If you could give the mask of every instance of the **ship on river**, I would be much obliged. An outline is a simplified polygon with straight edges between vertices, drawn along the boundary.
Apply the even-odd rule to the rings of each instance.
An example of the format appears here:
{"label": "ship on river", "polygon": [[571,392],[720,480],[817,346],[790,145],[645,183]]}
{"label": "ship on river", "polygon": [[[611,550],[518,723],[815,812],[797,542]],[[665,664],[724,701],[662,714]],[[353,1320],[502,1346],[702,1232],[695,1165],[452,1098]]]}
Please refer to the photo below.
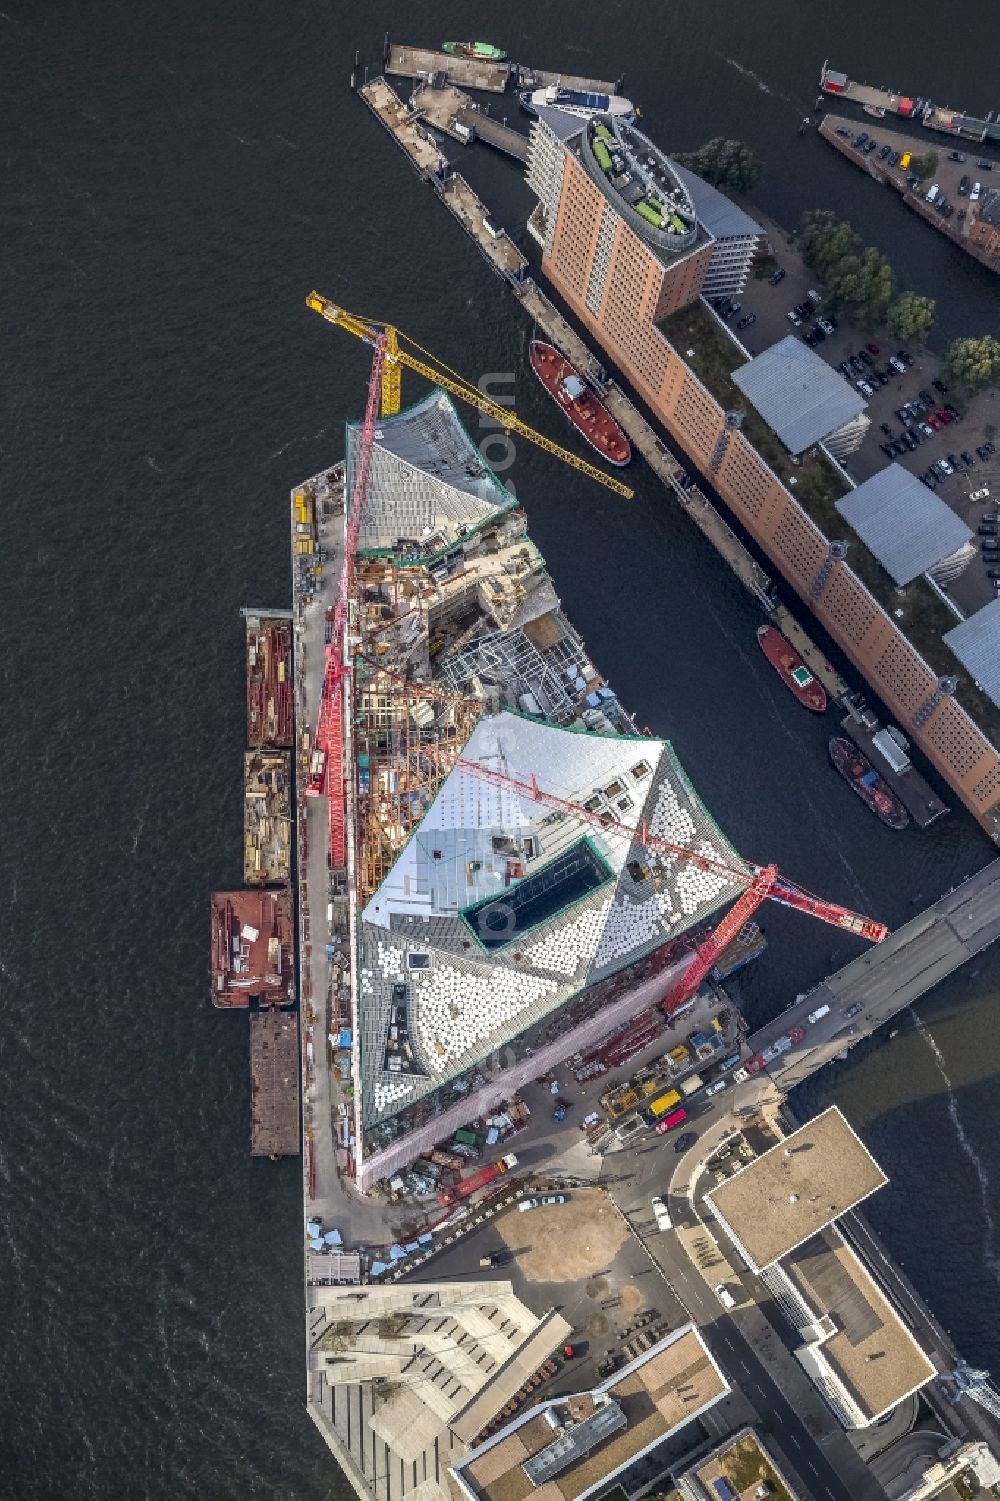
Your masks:
{"label": "ship on river", "polygon": [[845,737],[832,737],[829,742],[829,752],[832,763],[851,788],[884,824],[894,830],[902,830],[909,824],[909,816],[903,805],[861,752]]}
{"label": "ship on river", "polygon": [[551,345],[541,340],[533,340],[529,347],[529,356],[533,371],[548,393],[589,444],[607,462],[617,467],[625,467],[631,460],[631,446],[624,432],[601,401],[592,393],[572,363]]}

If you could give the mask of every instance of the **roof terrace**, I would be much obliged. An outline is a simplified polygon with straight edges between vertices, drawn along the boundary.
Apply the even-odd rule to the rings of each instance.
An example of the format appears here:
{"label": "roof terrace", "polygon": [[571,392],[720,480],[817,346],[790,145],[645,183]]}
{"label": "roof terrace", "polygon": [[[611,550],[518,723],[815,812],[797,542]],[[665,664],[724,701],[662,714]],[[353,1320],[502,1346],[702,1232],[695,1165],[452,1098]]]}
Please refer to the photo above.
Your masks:
{"label": "roof terrace", "polygon": [[672,258],[695,247],[699,235],[698,221],[691,195],[667,157],[642,133],[619,117],[594,117],[580,135],[580,152],[584,167],[633,230],[645,239],[657,252]]}

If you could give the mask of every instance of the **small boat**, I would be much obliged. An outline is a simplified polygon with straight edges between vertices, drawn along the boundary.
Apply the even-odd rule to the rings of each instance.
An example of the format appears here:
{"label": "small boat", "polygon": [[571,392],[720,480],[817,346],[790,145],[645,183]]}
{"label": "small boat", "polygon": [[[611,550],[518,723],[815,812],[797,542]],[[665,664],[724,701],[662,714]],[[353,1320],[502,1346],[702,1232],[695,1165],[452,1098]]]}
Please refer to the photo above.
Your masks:
{"label": "small boat", "polygon": [[529,347],[529,356],[533,371],[548,393],[595,451],[609,463],[617,467],[625,467],[631,460],[631,446],[625,434],[605,406],[591,391],[572,363],[549,344],[539,340],[533,340]]}
{"label": "small boat", "polygon": [[619,117],[631,122],[637,113],[632,102],[622,96],[568,89],[555,84],[543,88],[520,93],[519,98],[522,110],[535,117],[539,108],[553,109],[578,118],[587,119],[594,115]]}
{"label": "small boat", "polygon": [[815,678],[799,655],[781,633],[772,625],[761,625],[757,631],[757,639],[766,657],[798,701],[806,708],[817,713],[825,712],[827,705],[827,696],[822,684]]}
{"label": "small boat", "polygon": [[909,816],[903,805],[855,745],[844,737],[832,737],[829,742],[829,753],[833,765],[856,793],[885,825],[895,830],[901,830],[909,824]]}
{"label": "small boat", "polygon": [[447,42],[442,43],[442,50],[451,54],[474,59],[500,62],[506,60],[506,52],[486,42]]}
{"label": "small boat", "polygon": [[864,113],[875,118],[884,118],[886,112],[884,108],[879,106],[868,104],[862,106]]}

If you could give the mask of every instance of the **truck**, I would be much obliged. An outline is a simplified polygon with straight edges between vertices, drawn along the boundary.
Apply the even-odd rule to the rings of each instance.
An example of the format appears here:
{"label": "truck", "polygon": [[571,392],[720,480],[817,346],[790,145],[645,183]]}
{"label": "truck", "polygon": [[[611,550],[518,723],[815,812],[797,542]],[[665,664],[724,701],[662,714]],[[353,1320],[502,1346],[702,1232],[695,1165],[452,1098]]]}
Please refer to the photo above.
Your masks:
{"label": "truck", "polygon": [[449,1188],[438,1189],[437,1197],[439,1204],[446,1207],[467,1197],[517,1166],[517,1157],[513,1154],[506,1154],[503,1158],[476,1171]]}
{"label": "truck", "polygon": [[670,1090],[653,1099],[647,1107],[647,1112],[654,1122],[658,1120],[681,1103],[681,1094],[676,1090]]}
{"label": "truck", "polygon": [[481,1150],[485,1139],[482,1133],[470,1128],[463,1128],[455,1131],[454,1140],[458,1143]]}
{"label": "truck", "polygon": [[681,1095],[685,1098],[689,1098],[695,1093],[704,1087],[705,1081],[703,1076],[698,1073],[694,1073],[681,1080],[678,1086]]}

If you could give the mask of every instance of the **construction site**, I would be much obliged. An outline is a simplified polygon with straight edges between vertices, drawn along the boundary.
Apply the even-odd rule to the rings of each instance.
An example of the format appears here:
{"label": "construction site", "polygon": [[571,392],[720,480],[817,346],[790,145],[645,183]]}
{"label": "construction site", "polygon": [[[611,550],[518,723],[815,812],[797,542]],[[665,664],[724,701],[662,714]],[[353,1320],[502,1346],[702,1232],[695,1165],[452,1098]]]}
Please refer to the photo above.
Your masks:
{"label": "construction site", "polygon": [[251,1150],[253,1156],[281,1157],[300,1153],[299,1034],[296,1004],[296,957],[291,878],[293,693],[291,612],[245,609],[245,687],[247,711],[246,749],[244,753],[244,829],[243,888],[213,891],[211,898],[210,980],[213,1006],[223,1009],[249,1010]]}
{"label": "construction site", "polygon": [[[668,1017],[692,1004],[702,982],[740,934],[743,952],[755,952],[754,912],[768,897],[873,940],[885,935],[880,926],[800,890],[770,866],[754,866],[736,853],[702,804],[668,742],[641,734],[567,619],[515,498],[493,474],[463,426],[450,395],[477,407],[608,488],[629,495],[621,481],[554,444],[411,347],[397,329],[372,326],[312,293],[307,304],[326,319],[376,347],[365,419],[348,425],[346,462],[293,492],[296,677],[299,687],[299,890],[306,1032],[329,1038],[329,1068],[305,1067],[308,1176],[319,1208],[345,1170],[364,1192],[389,1187],[400,1171],[468,1123],[502,1110],[521,1086],[573,1054],[585,1059],[605,1038],[665,999]],[[405,367],[443,387],[403,409],[399,388]],[[706,919],[735,902],[718,928]]]}
{"label": "construction site", "polygon": [[245,752],[244,760],[244,879],[248,884],[267,886],[288,883],[291,872],[291,759],[288,752],[256,749]]}

